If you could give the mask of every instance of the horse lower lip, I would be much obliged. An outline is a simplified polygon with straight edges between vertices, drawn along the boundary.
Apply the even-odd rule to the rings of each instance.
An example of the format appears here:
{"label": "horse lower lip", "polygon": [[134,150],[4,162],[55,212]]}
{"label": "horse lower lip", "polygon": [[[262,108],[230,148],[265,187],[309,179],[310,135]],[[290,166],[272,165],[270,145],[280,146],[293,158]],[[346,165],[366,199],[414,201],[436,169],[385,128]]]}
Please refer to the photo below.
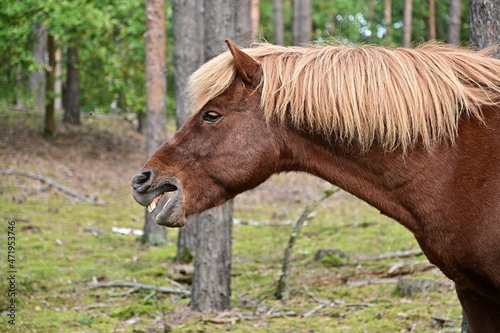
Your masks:
{"label": "horse lower lip", "polygon": [[157,224],[169,227],[183,227],[186,223],[186,219],[184,215],[183,208],[183,197],[182,192],[183,191],[179,190],[174,192],[162,209],[156,217],[156,222]]}

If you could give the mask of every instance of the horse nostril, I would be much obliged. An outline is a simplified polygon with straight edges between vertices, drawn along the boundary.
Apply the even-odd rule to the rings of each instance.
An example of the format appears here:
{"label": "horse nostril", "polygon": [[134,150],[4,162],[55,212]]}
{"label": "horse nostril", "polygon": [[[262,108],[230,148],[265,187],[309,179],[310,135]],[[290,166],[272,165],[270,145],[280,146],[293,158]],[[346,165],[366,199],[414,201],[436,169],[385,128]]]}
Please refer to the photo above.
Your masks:
{"label": "horse nostril", "polygon": [[131,182],[131,185],[133,189],[137,191],[142,192],[148,189],[151,184],[153,172],[150,170],[146,170],[134,176]]}

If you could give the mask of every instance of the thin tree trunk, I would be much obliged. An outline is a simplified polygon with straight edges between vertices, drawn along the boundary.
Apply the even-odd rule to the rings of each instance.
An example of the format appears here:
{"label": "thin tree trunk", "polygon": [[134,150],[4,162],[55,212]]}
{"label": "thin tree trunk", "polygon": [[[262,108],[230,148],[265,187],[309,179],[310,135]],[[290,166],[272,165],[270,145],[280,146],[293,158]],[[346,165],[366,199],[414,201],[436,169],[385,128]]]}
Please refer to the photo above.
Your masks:
{"label": "thin tree trunk", "polygon": [[45,90],[46,84],[45,80],[46,76],[46,72],[43,68],[45,64],[45,59],[47,51],[47,46],[48,42],[47,37],[48,35],[46,26],[43,24],[39,24],[34,27],[35,41],[33,48],[33,56],[35,60],[39,63],[41,67],[37,71],[30,73],[30,90],[34,97],[34,105],[36,109],[40,110],[44,110],[45,106]]}
{"label": "thin tree trunk", "polygon": [[448,43],[455,45],[459,45],[460,41],[460,36],[461,14],[461,0],[451,0],[449,7],[449,13],[448,36]]}
{"label": "thin tree trunk", "polygon": [[284,45],[284,24],[283,17],[282,0],[273,0],[273,4],[274,24],[274,43],[280,45]]}
{"label": "thin tree trunk", "polygon": [[435,4],[435,0],[428,0],[429,11],[428,24],[428,39],[431,40],[435,40],[436,38],[436,17]]}
{"label": "thin tree trunk", "polygon": [[79,71],[77,63],[78,63],[78,55],[77,48],[73,46],[74,47],[68,47],[67,54],[67,82],[66,87],[67,91],[65,97],[66,97],[64,114],[63,121],[71,124],[78,125],[80,124],[80,86]]}
{"label": "thin tree trunk", "polygon": [[404,5],[404,21],[403,42],[403,47],[410,47],[411,43],[412,29],[412,0],[405,0]]}
{"label": "thin tree trunk", "polygon": [[[500,45],[500,2],[497,0],[470,0],[469,15],[470,37],[470,42],[472,46],[478,49],[482,49],[494,45]],[[496,48],[495,56],[500,59],[500,47]]]}
{"label": "thin tree trunk", "polygon": [[[173,60],[175,79],[176,107],[176,124],[178,129],[182,126],[189,116],[191,112],[188,101],[184,93],[189,76],[200,66],[204,63],[204,51],[203,42],[204,38],[203,19],[203,0],[195,0],[191,1],[179,0],[172,0],[173,18],[173,37],[174,35]],[[186,227],[179,229],[178,235],[176,261],[186,263],[191,261],[194,257],[196,249],[196,219],[190,217]]]}
{"label": "thin tree trunk", "polygon": [[44,136],[48,138],[54,137],[56,133],[55,117],[54,98],[55,67],[55,43],[54,36],[50,35],[48,37],[48,47],[49,61],[48,66],[46,69],[46,87],[45,91],[47,95],[46,98],[45,110],[44,129]]}
{"label": "thin tree trunk", "polygon": [[292,0],[292,22],[293,44],[298,45],[309,43],[312,39],[312,4],[311,0]]}
{"label": "thin tree trunk", "polygon": [[24,107],[23,98],[24,86],[24,82],[22,72],[22,64],[18,63],[16,67],[16,95],[15,108],[17,109],[21,109]]}
{"label": "thin tree trunk", "polygon": [[367,38],[368,43],[372,43],[371,42],[376,36],[376,31],[375,12],[375,0],[369,0],[368,5],[368,22],[371,33]]}
{"label": "thin tree trunk", "polygon": [[[146,38],[146,59],[145,64],[147,105],[146,124],[146,157],[149,158],[154,152],[166,139],[166,47],[165,24],[165,5],[164,0],[146,0],[146,23],[147,27]],[[158,225],[155,221],[157,213],[161,209],[157,209],[151,213],[145,212],[144,234],[142,239],[143,243],[147,243],[155,245],[163,244],[167,242],[166,228]],[[161,208],[165,202],[167,195],[157,204]]]}
{"label": "thin tree trunk", "polygon": [[386,32],[384,38],[387,42],[391,40],[391,36],[390,34],[392,26],[392,5],[391,0],[385,0],[384,3],[384,21]]}
{"label": "thin tree trunk", "polygon": [[253,41],[257,40],[259,31],[260,21],[260,9],[259,4],[260,0],[252,0],[251,5],[251,33],[250,40]]}
{"label": "thin tree trunk", "polygon": [[57,48],[55,54],[55,84],[54,88],[55,98],[55,112],[61,112],[63,108],[62,105],[62,67],[61,63],[62,61],[62,54],[60,48]]}
{"label": "thin tree trunk", "polygon": [[333,194],[341,190],[336,185],[330,189],[325,191],[308,204],[296,222],[285,251],[282,263],[282,268],[281,275],[279,279],[277,289],[275,294],[278,299],[288,300],[290,295],[290,277],[292,253],[294,245],[300,233],[304,223],[309,215],[322,202]]}

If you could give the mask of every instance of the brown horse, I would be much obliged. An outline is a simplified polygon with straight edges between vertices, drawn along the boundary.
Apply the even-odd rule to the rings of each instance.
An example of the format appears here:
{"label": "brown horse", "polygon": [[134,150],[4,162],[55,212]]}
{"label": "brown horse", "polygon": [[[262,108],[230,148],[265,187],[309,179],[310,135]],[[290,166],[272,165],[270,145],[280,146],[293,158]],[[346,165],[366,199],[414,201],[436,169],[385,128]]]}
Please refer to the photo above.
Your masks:
{"label": "brown horse", "polygon": [[500,61],[489,57],[485,52],[476,52],[430,43],[415,49],[392,49],[376,47],[336,46],[289,48],[267,45],[241,51],[228,40],[229,51],[206,63],[191,77],[188,90],[195,110],[186,124],[149,159],[141,172],[132,179],[133,194],[137,202],[153,210],[163,193],[176,191],[157,217],[157,224],[181,228],[186,222],[186,217],[219,205],[244,191],[255,187],[275,173],[290,171],[308,172],[339,186],[369,203],[408,228],[415,236],[427,257],[456,283],[456,290],[473,332],[500,332]]}

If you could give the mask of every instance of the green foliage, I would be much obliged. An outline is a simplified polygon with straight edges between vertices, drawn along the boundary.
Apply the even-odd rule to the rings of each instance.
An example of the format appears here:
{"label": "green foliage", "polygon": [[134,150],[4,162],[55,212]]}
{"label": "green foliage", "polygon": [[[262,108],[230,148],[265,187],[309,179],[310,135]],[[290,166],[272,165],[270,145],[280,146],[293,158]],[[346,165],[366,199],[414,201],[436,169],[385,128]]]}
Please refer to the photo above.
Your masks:
{"label": "green foliage", "polygon": [[[388,34],[384,17],[384,0],[361,0],[357,1],[345,0],[330,1],[320,0],[313,0],[313,10],[312,14],[313,26],[313,38],[315,42],[321,43],[327,41],[340,41],[348,43],[368,43],[398,46],[402,44],[403,26],[403,1],[392,1],[392,22]],[[423,42],[428,40],[427,26],[428,14],[428,0],[413,0],[412,39],[417,42]],[[272,0],[260,0],[261,20],[260,34],[264,40],[273,41],[273,10]],[[438,40],[446,40],[448,19],[449,1],[436,1],[436,27]],[[291,0],[283,0],[283,15],[285,23],[285,44],[291,44]],[[468,1],[462,1],[462,19],[461,38],[463,42],[468,42],[468,26],[467,21]],[[373,9],[373,16],[370,18],[370,5]]]}
{"label": "green foliage", "polygon": [[[16,74],[17,66],[21,66],[24,82],[27,82],[28,74],[41,66],[34,61],[31,54],[35,38],[32,27],[43,23],[47,28],[49,33],[58,37],[58,48],[63,52],[63,67],[65,62],[65,51],[68,46],[77,47],[79,54],[77,66],[80,70],[81,90],[81,107],[84,112],[98,111],[103,112],[117,111],[136,112],[145,112],[146,99],[144,67],[145,51],[144,35],[146,30],[144,1],[140,0],[56,0],[1,0],[0,11],[0,85],[16,87]],[[0,104],[8,105],[14,102],[15,90],[1,89],[0,94]],[[27,84],[22,89],[27,90]]]}
{"label": "green foliage", "polygon": [[[58,48],[63,52],[63,66],[66,60],[65,51],[69,45],[78,48],[81,85],[81,108],[83,112],[130,112],[145,113],[146,95],[144,70],[145,48],[144,34],[146,30],[145,19],[145,5],[143,0],[0,0],[0,86],[11,89],[0,89],[0,105],[12,105],[19,90],[26,100],[30,95],[28,87],[28,74],[41,67],[32,57],[35,25],[45,24],[50,33],[58,37]],[[351,43],[370,43],[392,45],[400,45],[402,38],[403,18],[403,1],[392,1],[392,25],[387,35],[383,14],[384,0],[338,1],[314,0],[312,17],[313,23],[313,37],[316,42],[336,40]],[[166,9],[168,66],[167,71],[168,90],[167,107],[169,114],[173,115],[175,107],[174,80],[172,61],[172,13],[170,2],[166,1]],[[424,0],[413,0],[413,40],[420,42],[427,40],[428,1]],[[274,42],[272,0],[260,0],[261,23],[259,34],[261,39]],[[449,1],[436,1],[436,20],[438,40],[446,40]],[[283,0],[285,43],[291,44],[292,19],[291,0]],[[468,41],[467,9],[469,1],[462,1],[462,42]],[[370,18],[370,2],[374,9],[374,16]],[[16,75],[19,71],[22,79],[19,84]]]}

